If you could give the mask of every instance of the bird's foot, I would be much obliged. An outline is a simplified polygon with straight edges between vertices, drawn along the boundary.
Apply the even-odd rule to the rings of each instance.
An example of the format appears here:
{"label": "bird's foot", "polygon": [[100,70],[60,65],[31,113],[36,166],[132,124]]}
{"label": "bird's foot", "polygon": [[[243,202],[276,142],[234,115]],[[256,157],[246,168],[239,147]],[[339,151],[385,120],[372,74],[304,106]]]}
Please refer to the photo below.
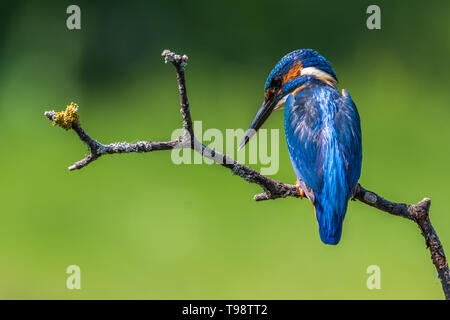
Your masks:
{"label": "bird's foot", "polygon": [[298,179],[297,178],[296,184],[296,188],[299,190],[300,196],[303,199],[304,198],[305,194],[304,190],[301,188],[300,184]]}

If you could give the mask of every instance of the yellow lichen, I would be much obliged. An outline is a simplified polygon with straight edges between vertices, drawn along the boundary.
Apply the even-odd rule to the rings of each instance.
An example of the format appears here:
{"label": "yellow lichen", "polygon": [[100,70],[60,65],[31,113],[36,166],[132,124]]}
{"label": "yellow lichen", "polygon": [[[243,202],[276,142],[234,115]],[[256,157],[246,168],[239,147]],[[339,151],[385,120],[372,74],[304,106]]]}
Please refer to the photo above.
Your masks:
{"label": "yellow lichen", "polygon": [[57,125],[67,130],[71,129],[73,123],[77,123],[79,120],[79,116],[77,112],[78,110],[78,106],[77,104],[72,102],[71,104],[67,106],[65,111],[58,112],[54,112],[56,116],[53,119],[52,125],[54,126]]}

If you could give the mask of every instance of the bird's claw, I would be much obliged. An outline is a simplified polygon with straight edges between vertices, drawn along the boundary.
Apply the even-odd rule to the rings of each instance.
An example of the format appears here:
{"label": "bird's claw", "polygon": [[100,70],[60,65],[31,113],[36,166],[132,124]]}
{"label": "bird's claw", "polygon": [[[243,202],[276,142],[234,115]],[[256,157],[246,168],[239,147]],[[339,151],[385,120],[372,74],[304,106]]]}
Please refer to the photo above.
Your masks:
{"label": "bird's claw", "polygon": [[301,199],[303,199],[305,195],[305,193],[303,189],[301,187],[298,178],[296,182],[296,187],[299,191]]}

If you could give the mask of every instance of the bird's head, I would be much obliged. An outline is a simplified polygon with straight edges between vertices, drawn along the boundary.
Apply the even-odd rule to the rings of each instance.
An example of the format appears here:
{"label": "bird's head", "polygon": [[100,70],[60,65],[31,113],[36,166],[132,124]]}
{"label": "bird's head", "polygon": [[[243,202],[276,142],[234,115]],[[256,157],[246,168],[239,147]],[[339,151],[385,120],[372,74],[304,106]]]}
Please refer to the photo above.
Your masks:
{"label": "bird's head", "polygon": [[288,95],[298,88],[305,84],[307,80],[313,77],[333,85],[337,82],[337,78],[328,61],[312,49],[302,49],[290,53],[284,56],[276,65],[270,73],[266,81],[264,90],[265,94],[263,103],[240,144],[239,148],[243,147],[263,124],[273,111],[282,108]]}

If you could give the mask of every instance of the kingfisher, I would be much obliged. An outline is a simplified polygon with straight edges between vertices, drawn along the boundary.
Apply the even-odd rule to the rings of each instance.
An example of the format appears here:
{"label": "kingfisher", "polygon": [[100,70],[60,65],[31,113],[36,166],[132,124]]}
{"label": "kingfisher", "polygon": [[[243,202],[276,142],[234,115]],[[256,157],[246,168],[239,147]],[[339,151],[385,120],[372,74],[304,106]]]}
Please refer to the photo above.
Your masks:
{"label": "kingfisher", "polygon": [[240,148],[244,147],[273,111],[284,108],[284,122],[286,141],[293,168],[297,178],[296,184],[302,198],[306,195],[313,205],[321,239],[325,244],[336,245],[340,241],[343,222],[347,209],[348,201],[352,196],[361,174],[362,148],[360,118],[356,107],[347,90],[339,91],[336,86],[338,81],[336,75],[328,61],[313,49],[301,49],[285,55],[275,66],[267,78],[264,89],[264,101],[241,142]]}

